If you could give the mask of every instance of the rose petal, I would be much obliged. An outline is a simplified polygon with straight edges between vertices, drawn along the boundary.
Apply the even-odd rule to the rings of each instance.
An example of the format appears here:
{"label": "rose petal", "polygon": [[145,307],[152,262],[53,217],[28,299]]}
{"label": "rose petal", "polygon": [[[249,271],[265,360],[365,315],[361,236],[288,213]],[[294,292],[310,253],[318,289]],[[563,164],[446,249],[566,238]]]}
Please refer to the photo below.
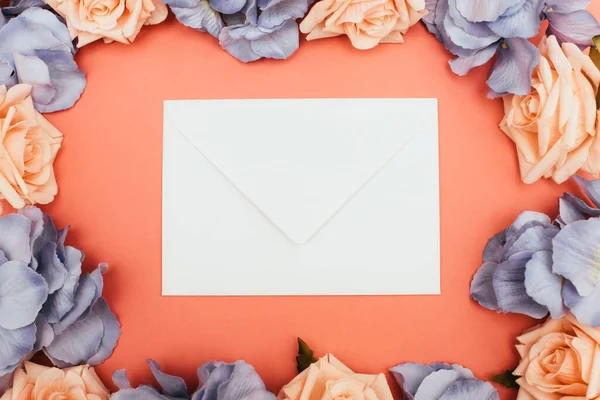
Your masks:
{"label": "rose petal", "polygon": [[16,329],[24,327],[31,324],[36,320],[37,316],[48,296],[48,290],[47,285],[43,278],[25,264],[19,261],[10,261],[0,266],[0,326],[6,329]]}
{"label": "rose petal", "polygon": [[533,70],[537,64],[539,59],[539,51],[535,46],[525,39],[515,38],[505,39],[506,48],[501,46],[499,55],[494,65],[490,76],[487,82],[488,86],[497,94],[506,94],[510,93],[518,95],[525,95],[530,93],[531,89],[531,78]]}
{"label": "rose petal", "polygon": [[598,243],[600,243],[600,220],[595,218],[587,220],[574,222],[564,227],[556,236],[553,242],[554,246],[553,261],[553,272],[562,276],[571,281],[580,295],[587,296],[591,294],[600,281],[600,255],[598,252]]}
{"label": "rose petal", "polygon": [[526,264],[525,277],[525,286],[527,294],[537,303],[547,307],[552,318],[558,319],[566,315],[567,311],[566,307],[564,306],[561,292],[562,288],[562,278],[552,272],[552,251],[540,251],[533,254],[531,260]]}

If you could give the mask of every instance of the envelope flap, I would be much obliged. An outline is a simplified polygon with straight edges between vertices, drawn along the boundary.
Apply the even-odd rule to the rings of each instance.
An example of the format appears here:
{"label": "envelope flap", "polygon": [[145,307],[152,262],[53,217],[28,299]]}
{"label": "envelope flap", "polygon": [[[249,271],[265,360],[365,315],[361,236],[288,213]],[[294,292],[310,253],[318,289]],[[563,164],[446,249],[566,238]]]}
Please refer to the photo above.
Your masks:
{"label": "envelope flap", "polygon": [[177,128],[190,142],[205,157],[292,241],[299,244],[307,241],[420,131],[421,121],[431,116],[432,105],[435,113],[435,100],[371,99],[290,99],[286,100],[207,100],[166,102],[165,111]]}

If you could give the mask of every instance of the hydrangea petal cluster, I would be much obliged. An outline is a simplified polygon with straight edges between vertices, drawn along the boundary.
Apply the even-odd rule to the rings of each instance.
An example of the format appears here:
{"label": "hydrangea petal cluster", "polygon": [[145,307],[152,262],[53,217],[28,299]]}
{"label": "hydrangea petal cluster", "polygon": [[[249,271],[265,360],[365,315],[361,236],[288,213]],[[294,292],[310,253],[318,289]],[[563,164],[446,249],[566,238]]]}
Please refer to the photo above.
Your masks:
{"label": "hydrangea petal cluster", "polygon": [[160,390],[145,384],[134,389],[127,378],[125,370],[116,371],[113,375],[113,380],[120,390],[112,395],[111,400],[169,400],[173,399],[182,400],[274,400],[275,396],[266,390],[263,382],[252,366],[240,360],[234,363],[214,362],[207,362],[198,369],[198,376],[200,383],[199,388],[190,396],[186,385],[182,378],[164,373],[157,362],[148,360],[152,373],[160,386]]}
{"label": "hydrangea petal cluster", "polygon": [[28,7],[28,4],[16,4],[3,10],[3,15],[17,15],[10,19],[4,17],[4,23],[0,22],[0,85],[5,85],[10,88],[18,83],[24,83],[33,86],[32,96],[36,109],[41,112],[53,112],[67,109],[73,106],[80,97],[86,85],[86,80],[83,72],[79,70],[73,58],[75,51],[67,28],[52,12],[36,7]]}
{"label": "hydrangea petal cluster", "polygon": [[222,47],[231,55],[243,62],[251,62],[262,58],[285,59],[294,53],[299,48],[299,34],[296,19],[301,18],[306,14],[309,4],[309,0],[239,0],[235,1],[215,0],[168,0],[166,2],[181,23],[202,32],[207,32],[218,39]]}
{"label": "hydrangea petal cluster", "polygon": [[433,363],[429,365],[414,363],[404,363],[389,369],[401,388],[405,399],[410,400],[417,399],[440,400],[499,400],[499,394],[491,384],[477,379],[470,370],[459,365],[442,363]]}
{"label": "hydrangea petal cluster", "polygon": [[[471,284],[471,296],[486,308],[503,312],[512,312],[525,314],[535,318],[542,318],[549,312],[553,319],[562,318],[569,310],[581,323],[595,327],[600,326],[600,263],[597,258],[600,245],[600,210],[592,207],[572,194],[567,193],[559,200],[560,216],[553,224],[545,214],[524,211],[510,227],[494,236],[484,250],[483,264],[475,275]],[[596,207],[600,205],[600,181],[590,181],[577,176],[576,180]]]}
{"label": "hydrangea petal cluster", "polygon": [[459,75],[465,75],[473,68],[485,64],[497,55],[496,59],[487,83],[491,90],[490,96],[494,97],[507,94],[525,95],[530,92],[532,70],[538,64],[539,52],[528,40],[538,34],[542,21],[547,18],[549,23],[548,33],[557,36],[560,43],[566,41],[589,46],[592,38],[600,33],[600,24],[584,9],[590,1],[538,0],[428,0],[427,5],[429,13],[423,20],[428,28],[438,39],[456,58],[450,62],[452,70]]}
{"label": "hydrangea petal cluster", "polygon": [[21,210],[19,214],[12,214],[0,218],[0,344],[0,376],[10,375],[22,362],[41,349],[59,368],[86,363],[96,366],[110,356],[120,335],[120,326],[102,297],[103,281],[102,274],[107,266],[102,265],[92,272],[82,274],[83,253],[75,248],[64,244],[68,229],[57,230],[50,216],[33,207],[28,207]]}

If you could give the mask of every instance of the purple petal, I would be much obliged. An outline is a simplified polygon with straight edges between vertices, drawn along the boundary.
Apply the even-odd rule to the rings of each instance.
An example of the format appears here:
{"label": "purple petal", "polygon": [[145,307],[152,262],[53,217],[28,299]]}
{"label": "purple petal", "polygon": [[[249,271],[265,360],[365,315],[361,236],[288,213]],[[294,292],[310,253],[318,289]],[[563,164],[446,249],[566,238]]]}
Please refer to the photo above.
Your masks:
{"label": "purple petal", "polygon": [[277,59],[285,59],[292,55],[299,47],[299,33],[298,26],[295,20],[291,19],[286,21],[283,25],[272,33],[264,36],[251,42],[252,51],[256,54],[261,57]]}
{"label": "purple petal", "polygon": [[533,255],[530,261],[526,264],[525,277],[525,285],[527,294],[535,301],[539,304],[547,307],[553,319],[558,319],[566,315],[567,311],[563,303],[562,294],[562,278],[552,272],[552,251],[539,251]]}
{"label": "purple petal", "polygon": [[475,379],[462,379],[453,383],[439,399],[440,400],[499,400],[500,398],[498,392],[490,383]]}
{"label": "purple petal", "polygon": [[569,193],[564,193],[562,198],[572,206],[576,208],[585,218],[590,217],[600,217],[600,209],[591,207],[586,203],[582,200],[576,197]]}
{"label": "purple petal", "polygon": [[131,388],[131,384],[127,376],[125,368],[114,372],[112,376],[113,383],[120,389],[127,389]]}
{"label": "purple petal", "polygon": [[152,360],[147,360],[147,364],[148,363],[155,378],[161,387],[162,392],[164,395],[176,397],[187,398],[188,396],[188,391],[185,382],[182,378],[166,374],[162,372],[160,366],[156,361]]}
{"label": "purple petal", "polygon": [[499,48],[499,44],[494,44],[477,51],[473,55],[466,57],[459,57],[455,59],[450,61],[450,65],[453,72],[459,76],[463,76],[467,74],[471,69],[482,65],[488,62],[495,55]]}
{"label": "purple petal", "polygon": [[191,7],[179,7],[171,6],[171,9],[179,21],[183,24],[202,32],[207,32],[217,38],[224,26],[223,20],[218,12],[212,9],[208,1],[206,0],[199,0],[195,6]]}
{"label": "purple petal", "polygon": [[233,14],[240,11],[244,6],[247,0],[210,0],[210,6],[217,11],[226,14]]}
{"label": "purple petal", "polygon": [[100,365],[112,354],[116,346],[121,333],[120,325],[115,315],[110,310],[108,305],[104,299],[100,298],[96,303],[93,309],[93,313],[97,314],[101,319],[103,324],[104,332],[99,349],[95,355],[86,360],[86,363],[90,365]]}
{"label": "purple petal", "polygon": [[428,12],[428,14],[423,17],[422,20],[427,23],[430,24],[434,24],[435,18],[435,14],[438,3],[441,0],[425,0],[425,8]]}
{"label": "purple petal", "polygon": [[489,28],[495,33],[501,37],[510,38],[516,37],[521,38],[530,38],[536,36],[540,29],[541,21],[540,14],[542,10],[543,0],[527,0],[523,6],[515,14],[500,18],[488,24]]}
{"label": "purple petal", "polygon": [[34,323],[25,327],[13,330],[8,330],[0,327],[0,370],[2,370],[1,375],[11,371],[33,350],[36,339],[36,327]]}
{"label": "purple petal", "polygon": [[546,226],[535,226],[522,232],[514,242],[509,245],[505,246],[504,256],[509,259],[513,257],[519,257],[523,256],[528,257],[535,252],[543,250],[552,250],[552,239],[558,234],[559,230],[555,225],[548,225]]}
{"label": "purple petal", "polygon": [[205,1],[206,2],[208,7],[210,7],[210,5],[207,0],[167,0],[163,1],[170,7],[181,8],[193,8],[198,6],[201,1]]}
{"label": "purple petal", "polygon": [[506,242],[506,231],[501,231],[492,237],[487,243],[483,253],[483,262],[493,262],[497,263],[502,260],[502,256],[503,248]]}
{"label": "purple petal", "polygon": [[81,276],[74,300],[74,307],[57,323],[53,325],[56,334],[61,334],[69,326],[87,313],[89,312],[101,295],[102,289],[102,270],[100,267],[90,274],[85,274]]}
{"label": "purple petal", "polygon": [[472,298],[485,308],[492,310],[498,310],[498,301],[495,294],[493,283],[493,279],[495,271],[498,265],[494,263],[489,262],[482,265],[475,274],[471,283],[470,292]]}
{"label": "purple petal", "polygon": [[494,21],[497,19],[512,7],[519,4],[521,0],[456,0],[456,5],[459,12],[467,19],[473,22]]}
{"label": "purple petal", "polygon": [[47,65],[37,57],[33,56],[25,56],[15,53],[14,56],[15,67],[21,83],[32,85],[32,97],[35,103],[38,103],[48,105],[56,95],[56,90],[50,81],[50,77]]}
{"label": "purple petal", "polygon": [[11,61],[6,59],[7,56],[0,54],[0,84],[4,84],[8,87],[12,87],[18,83],[18,79]]}
{"label": "purple petal", "polygon": [[63,51],[49,50],[37,50],[34,54],[47,65],[52,85],[56,92],[56,94],[50,103],[46,104],[40,103],[35,103],[37,109],[41,112],[52,112],[64,110],[71,108],[81,96],[86,85],[85,75],[78,67],[71,54]]}
{"label": "purple petal", "polygon": [[532,72],[538,62],[540,54],[538,50],[535,46],[525,39],[517,38],[506,39],[500,49],[500,54],[493,67],[492,72],[487,82],[488,86],[496,93],[501,94],[505,94],[510,93],[518,95],[525,95],[530,93],[531,87]]}
{"label": "purple petal", "polygon": [[0,377],[0,395],[1,395],[8,389],[12,386],[13,382],[13,373],[8,373],[1,376]]}
{"label": "purple petal", "polygon": [[493,285],[498,301],[499,309],[506,313],[510,312],[524,314],[539,319],[545,316],[548,312],[547,308],[535,302],[527,293],[525,285],[525,265],[526,261],[520,260],[509,260],[499,265],[494,274]]}
{"label": "purple petal", "polygon": [[440,370],[432,373],[424,378],[415,395],[413,400],[426,400],[439,399],[450,386],[462,376],[455,370]]}
{"label": "purple petal", "polygon": [[174,400],[160,394],[153,388],[149,386],[141,386],[134,389],[123,389],[111,395],[111,400]]}
{"label": "purple petal", "polygon": [[32,261],[32,268],[37,271],[38,259],[43,249],[51,242],[56,242],[58,237],[57,231],[51,218],[48,214],[43,213],[40,209],[34,206],[29,207],[25,207],[19,211],[19,214],[31,220],[31,229],[30,240],[33,258]]}
{"label": "purple petal", "polygon": [[11,0],[8,6],[2,8],[1,10],[4,15],[11,17],[15,17],[25,11],[26,9],[36,7],[42,8],[46,6],[43,0]]}
{"label": "purple petal", "polygon": [[457,25],[456,21],[448,13],[443,20],[443,25],[444,31],[450,41],[457,46],[467,50],[477,51],[486,47],[490,46],[499,41],[502,38],[490,31],[486,34],[478,35],[474,35],[463,28]]}
{"label": "purple petal", "polygon": [[59,334],[57,334],[53,342],[45,348],[46,355],[57,365],[61,367],[65,365],[76,365],[84,363],[98,352],[104,335],[104,328],[102,320],[96,313],[92,312],[84,318],[79,320],[72,324]]}
{"label": "purple petal", "polygon": [[31,221],[21,215],[13,214],[0,217],[0,249],[10,261],[20,261],[29,265],[32,256],[29,238],[31,227]]}
{"label": "purple petal", "polygon": [[208,362],[202,365],[198,370],[198,375],[201,387],[192,395],[192,400],[205,400],[219,398],[234,400],[242,400],[248,398],[255,400],[275,400],[275,396],[266,390],[263,382],[256,372],[253,367],[243,361],[238,361],[232,364],[228,364],[221,362]]}
{"label": "purple petal", "polygon": [[265,34],[255,27],[250,25],[243,25],[241,26],[229,26],[222,29],[219,36],[220,43],[224,50],[234,57],[243,62],[249,62],[258,60],[261,57],[253,51],[250,40],[255,40],[259,37],[265,35]]}
{"label": "purple petal", "polygon": [[53,341],[55,336],[53,330],[51,326],[44,315],[40,314],[35,322],[37,331],[36,334],[36,342],[34,347],[33,352],[36,352],[49,345]]}
{"label": "purple petal", "polygon": [[592,45],[592,38],[600,34],[600,25],[594,16],[586,10],[580,10],[570,13],[548,12],[545,14],[549,21],[547,33],[556,37],[559,44],[566,42],[573,43],[582,48],[588,47]]}
{"label": "purple petal", "polygon": [[580,10],[583,10],[587,8],[591,1],[592,0],[546,0],[546,6],[552,8],[556,12],[564,13],[568,13]]}
{"label": "purple petal", "polygon": [[[29,23],[42,27],[49,32],[73,53],[75,52],[74,47],[69,32],[64,23],[60,21],[56,15],[49,11],[41,8],[33,7],[24,11],[20,15],[21,18],[25,18]],[[36,49],[42,49],[41,47],[36,47]],[[43,48],[48,49],[50,48]]]}
{"label": "purple petal", "polygon": [[48,284],[49,290],[49,294],[51,294],[62,288],[65,283],[68,276],[68,271],[58,258],[56,251],[56,243],[48,243],[45,249],[41,252],[37,273],[42,275]]}
{"label": "purple petal", "polygon": [[[594,204],[598,207],[600,207],[600,180],[589,180],[582,177],[578,175],[574,175],[573,177],[584,192]],[[600,210],[597,211],[600,212]]]}
{"label": "purple petal", "polygon": [[584,297],[579,294],[573,284],[569,281],[565,281],[563,288],[562,294],[564,298],[565,304],[580,323],[591,326],[595,328],[600,326],[600,307],[598,306],[600,303],[600,286],[597,286],[589,296]]}
{"label": "purple petal", "polygon": [[562,276],[572,282],[580,295],[587,296],[592,293],[600,281],[600,253],[598,253],[598,246],[600,242],[600,219],[593,218],[588,220],[575,222],[566,226],[554,237],[553,272]]}
{"label": "purple petal", "polygon": [[10,261],[0,266],[0,326],[6,329],[16,329],[24,327],[31,324],[36,320],[37,316],[48,296],[48,290],[47,285],[43,278],[25,264],[19,261]]}
{"label": "purple petal", "polygon": [[577,221],[585,219],[585,217],[579,210],[577,206],[576,206],[565,197],[559,198],[559,214],[560,220],[562,225],[566,225]]}
{"label": "purple petal", "polygon": [[423,380],[429,375],[434,372],[434,369],[430,366],[418,363],[403,363],[405,364],[400,364],[390,369],[390,371],[399,385],[407,396],[408,400],[412,400]]}
{"label": "purple petal", "polygon": [[75,304],[75,297],[78,289],[81,273],[81,269],[83,258],[83,253],[79,250],[68,245],[64,250],[64,266],[69,273],[62,288],[49,296],[48,301],[44,304],[43,312],[48,318],[49,322],[54,324],[60,321],[68,312],[72,310]]}
{"label": "purple petal", "polygon": [[308,0],[280,0],[282,1],[272,2],[264,8],[262,9],[258,19],[258,25],[264,28],[272,29],[281,25],[288,20],[300,18],[304,17],[308,9]]}

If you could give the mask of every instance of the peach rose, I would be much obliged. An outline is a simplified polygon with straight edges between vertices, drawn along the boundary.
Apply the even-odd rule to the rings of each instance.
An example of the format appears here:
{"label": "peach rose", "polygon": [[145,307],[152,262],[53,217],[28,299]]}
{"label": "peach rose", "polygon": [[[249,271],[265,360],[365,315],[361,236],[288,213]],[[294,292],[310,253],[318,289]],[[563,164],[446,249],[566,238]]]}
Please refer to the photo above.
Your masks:
{"label": "peach rose", "polygon": [[558,183],[562,183],[579,170],[594,174],[600,173],[600,144],[597,133],[600,129],[595,97],[600,83],[600,73],[588,56],[572,43],[564,43],[561,48],[554,36],[542,39],[539,48],[541,55],[539,63],[533,72],[532,89],[531,94],[524,96],[509,95],[504,97],[505,116],[499,127],[516,143],[522,179],[525,183],[532,183],[543,177],[552,178]]}
{"label": "peach rose", "polygon": [[281,400],[290,400],[309,399],[332,400],[352,399],[357,400],[393,400],[392,394],[384,374],[373,375],[359,374],[355,373],[330,354],[328,354],[317,361],[282,388],[277,398]]}
{"label": "peach rose", "polygon": [[135,40],[143,25],[152,25],[160,23],[166,19],[168,12],[166,5],[162,0],[43,0],[65,19],[72,39],[78,38],[77,46],[81,47],[102,38],[106,44],[115,41],[128,44]]}
{"label": "peach rose", "polygon": [[428,13],[425,7],[425,0],[321,0],[316,3],[299,26],[302,33],[308,33],[307,40],[319,39],[347,34],[355,48],[363,50],[372,48],[379,43],[404,43],[403,36],[411,26],[417,23],[422,17]]}
{"label": "peach rose", "polygon": [[97,375],[94,369],[88,366],[79,366],[62,370],[57,368],[49,368],[26,361],[23,368],[19,368],[14,372],[13,385],[0,399],[1,400],[109,400],[110,394]]}
{"label": "peach rose", "polygon": [[521,377],[516,381],[520,386],[518,400],[600,399],[600,328],[593,328],[580,324],[571,314],[565,317],[557,320],[548,319],[546,323],[531,330],[518,338],[519,343],[516,347],[522,359],[514,374]]}
{"label": "peach rose", "polygon": [[23,207],[27,204],[46,204],[52,201],[57,193],[57,185],[54,174],[53,164],[62,142],[62,134],[39,113],[35,110],[31,96],[32,86],[21,84],[7,90],[6,85],[0,85],[0,118],[2,151],[0,155],[0,198],[6,199],[13,207],[18,209]]}

